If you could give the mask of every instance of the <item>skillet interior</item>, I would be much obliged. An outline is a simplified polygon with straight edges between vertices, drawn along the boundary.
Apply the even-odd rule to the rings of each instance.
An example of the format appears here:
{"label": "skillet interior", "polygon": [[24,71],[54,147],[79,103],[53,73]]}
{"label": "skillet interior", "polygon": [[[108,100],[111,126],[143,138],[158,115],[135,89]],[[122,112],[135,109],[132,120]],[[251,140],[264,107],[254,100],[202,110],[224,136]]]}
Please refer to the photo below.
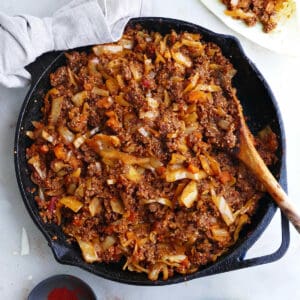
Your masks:
{"label": "skillet interior", "polygon": [[[266,196],[260,200],[260,206],[253,218],[252,224],[245,228],[241,233],[240,238],[235,246],[215,263],[187,276],[176,275],[166,281],[160,280],[152,282],[147,279],[146,275],[122,270],[123,262],[112,264],[87,264],[83,260],[78,246],[74,244],[70,245],[66,242],[65,236],[59,227],[53,224],[44,224],[39,216],[38,209],[34,199],[34,195],[29,191],[36,186],[30,181],[30,171],[27,165],[25,154],[26,148],[31,144],[31,140],[25,136],[25,132],[32,129],[31,120],[38,120],[41,116],[40,109],[43,103],[43,96],[50,87],[49,76],[55,69],[66,62],[63,53],[52,53],[43,56],[30,66],[33,77],[33,84],[22,106],[16,130],[15,149],[15,166],[18,183],[25,204],[32,218],[47,239],[57,261],[64,264],[75,265],[105,278],[120,282],[142,285],[161,285],[175,283],[251,265],[241,265],[241,261],[247,251],[263,232],[271,220],[276,210],[276,205]],[[278,162],[272,169],[273,174],[280,178],[281,183],[286,189],[285,154],[285,142],[284,131],[279,111],[271,91],[264,79],[254,65],[244,54],[239,43],[234,37],[215,34],[199,26],[177,20],[158,18],[139,18],[130,21],[130,25],[141,24],[145,29],[166,33],[173,29],[180,31],[200,32],[205,40],[213,42],[220,46],[224,54],[232,63],[238,72],[233,81],[233,85],[238,88],[238,95],[248,119],[248,125],[254,134],[269,123],[279,139]],[[87,52],[89,47],[79,49]],[[55,241],[51,239],[54,236],[58,237]],[[268,262],[266,260],[258,263]],[[288,246],[288,240],[285,246]]]}

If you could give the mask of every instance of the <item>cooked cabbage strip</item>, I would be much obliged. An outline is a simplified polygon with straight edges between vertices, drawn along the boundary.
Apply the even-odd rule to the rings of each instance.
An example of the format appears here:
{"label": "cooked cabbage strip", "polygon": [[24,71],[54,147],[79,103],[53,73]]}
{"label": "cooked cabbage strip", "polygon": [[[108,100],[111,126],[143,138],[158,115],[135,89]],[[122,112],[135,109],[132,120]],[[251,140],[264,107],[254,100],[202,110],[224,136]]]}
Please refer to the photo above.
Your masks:
{"label": "cooked cabbage strip", "polygon": [[223,196],[220,196],[216,195],[214,190],[212,188],[211,192],[211,196],[212,200],[216,206],[222,217],[227,226],[230,226],[235,220],[234,216],[230,207]]}
{"label": "cooked cabbage strip", "polygon": [[83,207],[83,203],[76,198],[78,197],[72,196],[64,196],[66,197],[62,197],[59,201],[60,201],[60,203],[69,208],[76,213]]}

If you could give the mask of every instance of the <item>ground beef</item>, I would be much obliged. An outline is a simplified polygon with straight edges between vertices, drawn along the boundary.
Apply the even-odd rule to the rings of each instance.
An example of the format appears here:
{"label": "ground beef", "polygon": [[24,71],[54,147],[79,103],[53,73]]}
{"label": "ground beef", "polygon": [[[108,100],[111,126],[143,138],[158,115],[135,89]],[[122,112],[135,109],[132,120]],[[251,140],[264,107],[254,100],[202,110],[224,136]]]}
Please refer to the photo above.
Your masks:
{"label": "ground beef", "polygon": [[68,74],[67,67],[63,66],[64,67],[59,67],[54,73],[50,74],[50,82],[53,87],[64,84],[64,83],[68,83]]}
{"label": "ground beef", "polygon": [[279,17],[276,15],[285,14],[285,9],[288,14],[286,17],[289,17],[290,11],[293,5],[293,1],[290,1],[290,3],[286,3],[289,1],[273,0],[240,0],[236,1],[228,0],[221,0],[226,5],[228,10],[227,14],[237,19],[241,19],[249,26],[254,26],[257,22],[261,23],[265,32],[271,32],[277,25]]}
{"label": "ground beef", "polygon": [[[232,98],[231,78],[235,75],[235,70],[216,45],[204,42],[198,34],[172,32],[164,36],[138,28],[127,28],[122,40],[114,44],[95,46],[91,54],[72,52],[67,54],[67,66],[60,67],[49,77],[53,88],[45,95],[42,121],[33,123],[35,129],[27,134],[34,140],[26,152],[28,163],[32,168],[31,180],[38,185],[38,193],[35,198],[44,222],[54,222],[62,227],[70,242],[78,242],[86,262],[115,262],[126,257],[125,267],[132,271],[146,272],[150,280],[156,280],[161,272],[165,280],[176,272],[183,274],[195,271],[202,266],[213,262],[234,244],[243,224],[250,221],[263,189],[246,167],[232,156],[232,151],[237,145],[237,109]],[[268,164],[274,163],[277,146],[276,135],[268,128],[259,133],[256,142],[259,151]],[[127,49],[121,49],[126,43]]]}

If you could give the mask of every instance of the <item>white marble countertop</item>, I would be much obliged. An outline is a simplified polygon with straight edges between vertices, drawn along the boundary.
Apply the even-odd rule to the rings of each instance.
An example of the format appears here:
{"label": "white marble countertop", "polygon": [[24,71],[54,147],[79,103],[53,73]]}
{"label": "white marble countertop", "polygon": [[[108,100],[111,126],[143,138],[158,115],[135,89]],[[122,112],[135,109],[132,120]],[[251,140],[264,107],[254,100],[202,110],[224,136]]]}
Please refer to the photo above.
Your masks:
{"label": "white marble countertop", "polygon": [[[1,238],[0,255],[0,298],[10,300],[26,299],[29,292],[39,281],[51,275],[64,273],[76,275],[88,282],[98,295],[98,299],[112,299],[116,300],[127,299],[202,299],[221,300],[251,299],[262,300],[300,299],[300,240],[295,230],[291,228],[291,242],[289,250],[282,259],[274,263],[194,280],[189,282],[171,286],[157,287],[139,287],[120,284],[102,279],[75,267],[61,265],[56,262],[44,238],[33,223],[24,206],[17,185],[14,172],[13,153],[14,132],[19,111],[27,89],[6,89],[0,86],[0,135],[1,139],[0,148],[0,234]],[[247,55],[253,60],[268,82],[273,91],[281,110],[286,130],[287,144],[288,181],[290,197],[300,209],[300,191],[298,182],[300,171],[300,126],[296,124],[299,119],[299,80],[300,58],[292,58],[272,53],[238,36]],[[198,0],[153,0],[153,15],[170,17],[187,20],[201,25],[217,32],[223,33],[234,34],[202,6]],[[0,2],[0,11],[11,14],[33,14],[39,16],[45,16],[49,15],[58,8],[69,1],[65,0],[12,0]],[[248,256],[255,256],[268,254],[277,249],[280,243],[280,225],[278,212],[272,222],[260,239],[249,252]],[[29,237],[31,250],[29,256],[20,256],[21,229],[25,227]]]}

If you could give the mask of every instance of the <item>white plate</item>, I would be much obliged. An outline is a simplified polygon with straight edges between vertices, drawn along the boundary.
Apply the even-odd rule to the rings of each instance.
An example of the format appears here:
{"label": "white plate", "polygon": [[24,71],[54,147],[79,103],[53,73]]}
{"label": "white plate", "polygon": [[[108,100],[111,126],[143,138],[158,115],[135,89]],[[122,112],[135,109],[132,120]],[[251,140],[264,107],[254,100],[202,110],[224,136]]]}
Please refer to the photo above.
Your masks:
{"label": "white plate", "polygon": [[257,24],[251,27],[247,26],[243,21],[234,19],[232,17],[225,15],[224,10],[225,12],[226,6],[219,0],[200,0],[204,5],[224,23],[230,28],[235,31],[244,36],[248,39],[258,44],[263,47],[278,53],[285,54],[293,56],[300,56],[300,12],[299,14],[300,5],[299,0],[297,0],[297,6],[296,13],[290,18],[276,28],[273,32],[269,33],[263,32],[261,24]]}

